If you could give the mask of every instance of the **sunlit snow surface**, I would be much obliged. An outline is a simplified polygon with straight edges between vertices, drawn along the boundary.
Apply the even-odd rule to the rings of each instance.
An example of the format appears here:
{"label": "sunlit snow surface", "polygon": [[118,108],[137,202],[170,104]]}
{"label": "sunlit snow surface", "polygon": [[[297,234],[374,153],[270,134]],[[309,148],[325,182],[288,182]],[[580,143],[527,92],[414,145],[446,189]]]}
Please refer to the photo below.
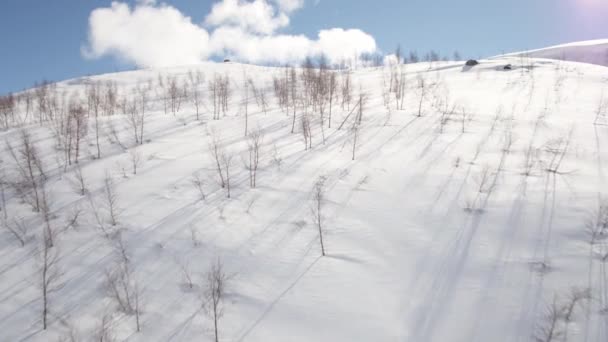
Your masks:
{"label": "sunlit snow surface", "polygon": [[[586,226],[607,192],[608,126],[593,125],[600,97],[608,81],[607,67],[552,61],[502,57],[484,62],[470,70],[451,62],[405,66],[408,84],[404,110],[396,110],[393,98],[390,113],[383,104],[382,87],[390,68],[363,69],[352,72],[355,97],[361,91],[369,95],[358,137],[356,159],[352,161],[352,132],[350,122],[337,129],[351,110],[334,104],[332,129],[326,127],[324,144],[317,114],[312,122],[314,149],[305,152],[299,124],[291,135],[291,117],[279,109],[272,91],[272,77],[285,74],[283,69],[212,63],[192,67],[128,72],[92,77],[99,80],[115,80],[124,95],[139,82],[169,74],[185,79],[189,70],[201,70],[209,81],[215,73],[231,75],[233,94],[227,116],[212,122],[207,99],[202,122],[196,122],[192,104],[184,105],[176,117],[164,114],[161,101],[153,101],[145,130],[146,143],[139,148],[144,160],[136,176],[130,173],[130,155],[104,137],[101,161],[88,157],[96,152],[91,129],[81,165],[93,202],[102,203],[103,177],[108,171],[117,185],[124,239],[143,297],[142,331],[136,334],[134,317],[118,314],[104,287],[104,273],[115,261],[115,251],[96,227],[88,196],[78,196],[73,190],[70,170],[65,174],[57,163],[52,132],[47,124],[27,126],[44,156],[56,225],[63,225],[73,207],[84,210],[78,226],[60,235],[57,243],[65,285],[50,297],[50,330],[41,331],[41,303],[34,240],[21,247],[6,230],[0,233],[0,341],[55,341],[73,328],[83,341],[92,341],[103,314],[110,314],[112,331],[117,341],[212,341],[212,322],[201,307],[201,294],[209,264],[219,256],[231,278],[220,326],[220,341],[531,341],[545,325],[550,303],[566,301],[572,287],[591,288],[593,299],[576,307],[571,323],[558,322],[558,330],[571,341],[608,341],[607,317],[600,314],[606,307],[607,276],[599,255],[607,250],[600,242],[590,247]],[[271,108],[266,115],[250,100],[249,129],[260,128],[264,133],[258,188],[252,191],[243,162],[248,156],[241,99],[244,73],[266,89]],[[218,183],[208,145],[212,130],[218,134],[229,151],[234,154],[232,199],[227,199]],[[313,183],[321,176],[326,177],[325,242],[328,255],[322,258],[311,211]],[[8,190],[9,218],[23,217],[36,234],[42,222]],[[103,119],[104,132],[114,126],[124,144],[131,145],[131,133],[123,115]],[[207,200],[201,201],[191,179],[198,172],[206,181]],[[441,100],[455,110],[441,131],[438,104]],[[417,117],[419,100],[418,74],[430,88],[422,104],[422,117]],[[60,89],[83,91],[85,79],[60,82]],[[557,173],[548,172],[556,153],[568,145]],[[195,282],[193,290],[187,287],[179,264],[187,265]],[[3,143],[1,161],[8,176],[13,164]],[[18,129],[1,132],[0,139],[17,143]],[[194,246],[191,232],[195,231],[200,245]]]}
{"label": "sunlit snow surface", "polygon": [[532,58],[541,58],[586,63],[608,66],[608,39],[603,39],[599,40],[594,40],[577,42],[549,47],[547,48],[512,54],[508,56],[524,56]]}

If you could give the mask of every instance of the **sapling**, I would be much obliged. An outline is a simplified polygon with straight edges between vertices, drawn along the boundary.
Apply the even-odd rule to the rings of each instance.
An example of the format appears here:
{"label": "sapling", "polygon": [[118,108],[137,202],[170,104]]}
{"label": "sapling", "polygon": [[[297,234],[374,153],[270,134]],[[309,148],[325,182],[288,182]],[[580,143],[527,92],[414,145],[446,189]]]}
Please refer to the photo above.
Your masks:
{"label": "sapling", "polygon": [[20,243],[21,247],[25,247],[25,245],[29,238],[29,226],[23,218],[13,218],[13,221],[10,223],[8,219],[4,218],[2,222],[2,226],[12,234]]}
{"label": "sapling", "polygon": [[104,187],[103,187],[106,209],[108,213],[111,226],[117,226],[119,220],[120,210],[118,202],[118,195],[116,192],[115,184],[112,176],[107,172],[104,181]]}
{"label": "sapling", "polygon": [[200,108],[203,104],[203,97],[201,87],[204,82],[204,74],[197,70],[194,74],[191,70],[188,75],[189,75],[190,98],[195,106],[196,114],[196,120],[198,121],[200,118]]}
{"label": "sapling", "polygon": [[222,166],[223,162],[222,157],[225,153],[219,137],[213,130],[211,136],[211,140],[210,140],[208,148],[214,160],[216,169],[220,182],[221,187],[224,188],[226,187],[226,181],[224,175],[224,171]]}
{"label": "sapling", "polygon": [[29,133],[23,129],[20,133],[20,141],[21,145],[19,149],[15,149],[7,140],[6,145],[10,155],[15,163],[16,170],[19,178],[14,182],[11,183],[16,193],[37,212],[40,212],[42,204],[42,195],[44,191],[46,179],[47,179],[42,160],[38,149],[34,144]]}
{"label": "sapling", "polygon": [[229,278],[225,272],[223,264],[219,258],[211,265],[210,269],[206,275],[206,281],[204,294],[204,303],[208,314],[213,321],[214,331],[214,341],[219,342],[219,323],[224,313],[224,302],[226,293],[226,289]]}
{"label": "sapling", "polygon": [[423,103],[427,95],[428,89],[427,82],[423,75],[419,74],[417,78],[417,86],[419,93],[419,97],[418,112],[416,116],[421,117],[423,113],[422,109],[423,105]]}
{"label": "sapling", "polygon": [[203,202],[206,198],[206,194],[204,188],[205,183],[199,173],[195,173],[192,178],[191,181],[194,187],[195,187],[199,194],[199,199]]}
{"label": "sapling", "polygon": [[73,173],[71,179],[71,183],[76,193],[82,196],[86,195],[87,191],[87,188],[86,183],[82,169],[79,163],[74,168]]}
{"label": "sapling", "polygon": [[59,268],[59,248],[53,245],[54,243],[49,232],[45,232],[38,251],[40,284],[42,304],[42,309],[41,313],[43,326],[43,330],[46,330],[48,326],[48,319],[50,308],[50,296],[62,287],[61,280],[61,272]]}
{"label": "sapling", "polygon": [[257,185],[257,174],[259,166],[261,153],[261,146],[263,138],[263,135],[262,131],[258,129],[250,134],[248,141],[248,161],[245,162],[245,165],[249,173],[250,187],[255,189]]}
{"label": "sapling", "polygon": [[137,171],[143,160],[141,152],[136,148],[135,147],[129,150],[130,161],[131,159],[132,171],[133,175],[137,175]]}
{"label": "sapling", "polygon": [[558,340],[562,337],[564,333],[560,328],[560,320],[562,319],[563,315],[562,309],[559,307],[557,296],[555,296],[551,305],[547,307],[545,316],[543,322],[540,323],[534,336],[535,341],[540,342],[553,342]]}

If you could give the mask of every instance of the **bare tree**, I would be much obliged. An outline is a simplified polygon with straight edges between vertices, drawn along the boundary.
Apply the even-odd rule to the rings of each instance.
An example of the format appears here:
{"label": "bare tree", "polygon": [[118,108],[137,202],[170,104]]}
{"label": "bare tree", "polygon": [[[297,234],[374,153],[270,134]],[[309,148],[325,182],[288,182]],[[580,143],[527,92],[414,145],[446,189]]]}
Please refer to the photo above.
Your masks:
{"label": "bare tree", "polygon": [[285,111],[288,116],[289,114],[289,109],[290,87],[290,69],[286,67],[284,70],[285,71],[281,77],[274,77],[273,79],[274,93],[280,108]]}
{"label": "bare tree", "polygon": [[466,124],[473,120],[473,118],[472,113],[468,111],[465,107],[461,107],[460,109],[461,125],[461,133],[466,133]]}
{"label": "bare tree", "polygon": [[111,270],[106,270],[106,288],[110,297],[114,300],[121,312],[126,314],[135,316],[136,330],[141,331],[140,319],[141,311],[141,289],[133,273],[133,268],[127,248],[120,233],[114,241],[114,245],[116,258],[116,262]]}
{"label": "bare tree", "polygon": [[266,94],[266,88],[263,86],[258,88],[250,78],[249,82],[249,86],[251,89],[257,106],[261,109],[264,114],[267,114],[268,110],[268,106],[269,106]]}
{"label": "bare tree", "polygon": [[95,342],[115,342],[114,334],[111,323],[111,315],[107,314],[102,314],[102,317],[96,330],[93,337]]}
{"label": "bare tree", "polygon": [[328,94],[329,107],[328,122],[328,127],[331,128],[332,118],[332,111],[334,99],[336,97],[337,83],[337,78],[336,73],[332,72],[329,73]]}
{"label": "bare tree", "polygon": [[[391,110],[390,101],[390,93],[392,86],[391,84],[387,82],[387,78],[386,73],[382,72],[382,85],[381,83],[382,95],[383,103],[390,115]],[[391,78],[390,82],[392,83],[392,72],[391,74]]]}
{"label": "bare tree", "polygon": [[12,222],[10,222],[8,213],[5,189],[5,181],[3,176],[0,180],[0,209],[2,213],[2,217],[1,226],[5,229],[17,239],[23,248],[28,238],[28,226],[23,219],[14,217],[12,218]]}
{"label": "bare tree", "polygon": [[221,156],[221,159],[225,173],[225,186],[227,197],[227,198],[231,198],[231,175],[230,171],[231,169],[233,156],[228,151],[224,150]]}
{"label": "bare tree", "polygon": [[144,143],[144,134],[146,114],[149,100],[150,84],[145,85],[142,83],[135,88],[133,96],[126,104],[127,121],[132,131],[135,145]]}
{"label": "bare tree", "polygon": [[41,200],[42,194],[46,180],[46,176],[38,150],[34,144],[29,133],[23,129],[20,133],[21,146],[16,150],[7,140],[6,144],[9,152],[15,164],[19,178],[12,184],[14,189],[26,203],[30,204],[35,211],[39,212],[41,209]]}
{"label": "bare tree", "polygon": [[126,111],[127,116],[126,118],[132,132],[135,146],[140,144],[140,136],[139,132],[140,122],[142,118],[138,110],[139,108],[136,100],[137,99],[133,98],[128,101]]}
{"label": "bare tree", "polygon": [[53,217],[51,212],[50,203],[50,194],[45,190],[47,189],[42,189],[41,194],[41,215],[44,223],[43,228],[43,234],[45,239],[49,244],[53,248],[58,232],[52,224]]}
{"label": "bare tree", "polygon": [[74,168],[72,175],[69,179],[70,182],[76,193],[82,196],[86,195],[87,191],[86,181],[81,167],[78,163]]}
{"label": "bare tree", "polygon": [[409,62],[412,63],[419,63],[420,59],[418,55],[417,51],[410,51],[409,56]]}
{"label": "bare tree", "polygon": [[215,342],[219,342],[219,322],[224,313],[224,301],[226,293],[226,289],[229,278],[225,272],[221,260],[218,258],[211,266],[210,270],[207,272],[204,296],[205,300],[205,306],[209,315],[213,320],[214,328],[214,336]]}
{"label": "bare tree", "polygon": [[248,121],[249,93],[249,88],[252,83],[253,83],[251,79],[248,79],[245,71],[243,71],[244,77],[243,76],[244,81],[243,86],[243,97],[242,104],[244,112],[245,118],[245,123],[244,136],[248,136]]}
{"label": "bare tree", "polygon": [[151,86],[138,85],[137,90],[139,110],[140,119],[138,120],[139,124],[139,143],[142,144],[144,143],[144,133],[146,113],[148,105],[149,97],[149,93]]}
{"label": "bare tree", "polygon": [[442,100],[439,100],[437,108],[440,114],[440,134],[443,134],[444,130],[447,125],[452,119],[452,118],[456,112],[457,107],[456,103],[450,106],[448,94],[444,96],[446,97]]}
{"label": "bare tree", "polygon": [[61,288],[60,280],[61,278],[61,273],[58,265],[59,255],[58,248],[53,246],[52,238],[45,232],[39,251],[39,264],[40,286],[42,301],[42,313],[43,330],[46,330],[48,326],[48,318],[50,302],[50,296],[55,292]]}
{"label": "bare tree", "polygon": [[568,341],[568,335],[570,324],[574,319],[576,309],[583,301],[587,301],[591,299],[591,292],[589,288],[583,289],[576,288],[572,288],[561,310],[563,314],[563,319],[565,324],[564,333],[564,341]]}
{"label": "bare tree", "polygon": [[114,181],[112,177],[109,173],[106,173],[104,180],[104,188],[105,206],[108,213],[109,218],[111,226],[117,226],[120,213],[120,209],[118,205],[118,196],[116,192]]}
{"label": "bare tree", "polygon": [[359,131],[361,124],[364,110],[367,100],[367,95],[361,91],[359,95],[359,100],[356,107],[353,109],[358,109],[357,115],[351,127],[352,137],[353,137],[352,154],[352,160],[355,161],[356,153]]}
{"label": "bare tree", "polygon": [[130,161],[131,159],[132,171],[135,176],[139,167],[143,161],[142,155],[140,151],[135,147],[129,150]]}
{"label": "bare tree", "polygon": [[157,85],[158,86],[154,87],[156,95],[158,99],[162,100],[163,106],[163,111],[166,116],[168,114],[169,104],[169,97],[167,96],[168,92],[165,85],[165,79],[164,79],[162,74],[159,73],[157,76]]}
{"label": "bare tree", "polygon": [[119,135],[118,130],[115,125],[112,121],[111,121],[107,123],[108,129],[106,136],[106,140],[107,139],[109,143],[117,145],[124,151],[125,151],[129,148],[121,141],[121,139]]}
{"label": "bare tree", "polygon": [[220,101],[222,112],[224,116],[226,115],[229,108],[229,104],[232,93],[230,85],[230,79],[228,75],[227,74],[222,78],[220,78]]}
{"label": "bare tree", "polygon": [[571,141],[573,130],[571,130],[567,137],[561,137],[553,140],[548,143],[545,150],[550,157],[546,167],[545,171],[551,174],[561,174],[561,171],[560,171],[563,160],[568,152]]}
{"label": "bare tree", "polygon": [[253,88],[257,91],[254,92],[255,98],[259,108],[266,114],[268,113],[269,105],[267,98],[267,94],[266,89],[264,86],[257,88]]}
{"label": "bare tree", "polygon": [[545,318],[541,324],[537,327],[537,331],[534,337],[535,341],[540,342],[552,342],[558,339],[563,336],[563,332],[559,329],[560,321],[563,316],[562,310],[557,302],[557,297],[555,297],[551,305],[547,309],[546,313]]}
{"label": "bare tree", "polygon": [[399,64],[395,73],[395,82],[393,91],[394,91],[397,109],[403,110],[404,106],[405,94],[407,85],[407,81],[405,69],[405,65]]}
{"label": "bare tree", "polygon": [[599,241],[608,235],[608,201],[604,201],[600,203],[599,207],[595,213],[589,217],[590,218],[586,221],[585,228],[589,237],[589,242],[592,248]]}
{"label": "bare tree", "polygon": [[170,101],[170,107],[173,115],[175,116],[179,111],[181,104],[182,93],[177,81],[177,77],[173,77],[167,76],[167,96]]}
{"label": "bare tree", "polygon": [[259,166],[260,158],[261,146],[263,139],[263,133],[259,129],[250,134],[248,141],[248,162],[246,162],[246,167],[249,172],[250,186],[252,188],[256,188],[257,184],[257,173]]}
{"label": "bare tree", "polygon": [[176,258],[175,260],[181,272],[185,283],[191,291],[194,287],[194,283],[191,270],[189,264],[185,261],[180,260]]}
{"label": "bare tree", "polygon": [[118,262],[111,271],[106,271],[106,287],[110,296],[118,306],[121,311],[127,314],[131,314],[133,306],[131,302],[131,298],[132,294],[130,290],[130,271],[127,264],[123,264],[122,260],[119,264]]}
{"label": "bare tree", "polygon": [[53,132],[54,137],[56,141],[56,151],[60,151],[63,152],[63,160],[67,169],[67,166],[72,164],[75,130],[77,125],[74,122],[75,117],[72,112],[72,108],[78,105],[78,94],[73,93],[69,101],[66,98],[66,94],[64,91],[56,102],[59,104],[50,126]]}
{"label": "bare tree", "polygon": [[341,92],[342,98],[342,109],[344,110],[345,109],[350,110],[350,106],[352,101],[353,96],[352,83],[352,79],[350,71],[346,71],[346,72],[342,74]]}
{"label": "bare tree", "polygon": [[305,113],[301,116],[301,130],[303,141],[305,145],[305,150],[311,149],[312,147],[310,120],[309,116]]}
{"label": "bare tree", "polygon": [[195,173],[192,178],[191,182],[195,187],[199,194],[201,202],[202,201],[206,200],[206,195],[204,190],[204,186],[205,182],[204,181],[199,173]]}
{"label": "bare tree", "polygon": [[320,243],[322,256],[326,256],[323,238],[324,234],[323,217],[323,210],[325,199],[325,177],[320,177],[316,182],[313,189],[313,205],[312,209],[314,221],[317,227],[319,236],[319,241]]}
{"label": "bare tree", "polygon": [[224,150],[219,137],[214,130],[211,134],[211,139],[209,143],[209,150],[215,162],[216,168],[217,173],[219,178],[221,187],[224,188],[226,187],[226,181],[224,176],[224,172],[222,166],[222,155],[224,154]]}
{"label": "bare tree", "polygon": [[25,107],[25,114],[22,121],[22,122],[26,123],[31,121],[29,121],[30,112],[32,111],[33,103],[33,93],[30,91],[25,91],[21,94]]}
{"label": "bare tree", "polygon": [[104,115],[110,116],[114,115],[115,111],[118,106],[119,99],[118,88],[116,82],[112,81],[107,81],[102,92],[103,102],[103,107]]}
{"label": "bare tree", "polygon": [[419,101],[418,112],[417,116],[420,117],[422,116],[422,109],[423,103],[427,95],[428,87],[427,88],[427,83],[424,77],[420,73],[417,78],[417,83],[419,94]]}
{"label": "bare tree", "polygon": [[395,50],[395,53],[394,53],[397,65],[398,64],[402,64],[402,60],[403,54],[402,49],[400,45],[399,44]]}
{"label": "bare tree", "polygon": [[7,94],[9,95],[4,96],[0,96],[0,116],[3,128],[8,129],[11,125],[15,123],[16,119],[15,116],[15,112],[18,98],[17,98],[11,93]]}
{"label": "bare tree", "polygon": [[220,80],[220,76],[216,74],[213,80],[208,81],[208,86],[210,99],[213,105],[213,120],[218,120],[220,116],[220,91],[219,86]]}
{"label": "bare tree", "polygon": [[[77,163],[79,162],[80,151],[81,147],[81,143],[88,131],[87,117],[84,109],[81,105],[78,100],[73,100],[70,105],[69,114],[69,124],[72,128],[68,131],[73,135],[70,139],[74,145],[72,151],[74,151],[74,162]],[[71,158],[67,159],[71,161]]]}
{"label": "bare tree", "polygon": [[66,219],[65,224],[60,231],[64,232],[72,228],[76,229],[79,225],[79,219],[82,215],[83,211],[79,205],[74,205],[71,209],[67,215]]}
{"label": "bare tree", "polygon": [[24,247],[29,238],[29,231],[27,223],[21,218],[13,218],[12,222],[9,222],[8,217],[3,217],[2,226],[17,239],[22,247]]}
{"label": "bare tree", "polygon": [[102,104],[103,98],[102,96],[101,85],[98,81],[88,87],[87,92],[87,99],[89,112],[89,116],[93,114],[95,125],[95,137],[97,153],[97,159],[101,159],[100,136],[100,126],[99,117],[101,113]]}
{"label": "bare tree", "polygon": [[52,85],[49,81],[44,81],[40,84],[35,86],[34,92],[34,96],[36,101],[36,108],[38,112],[38,118],[39,124],[46,120],[50,115],[49,110],[50,112],[50,94]]}
{"label": "bare tree", "polygon": [[292,67],[289,74],[289,82],[288,84],[290,101],[293,109],[292,116],[292,126],[291,133],[293,134],[295,131],[296,117],[296,113],[298,101],[298,80],[297,76],[296,69]]}
{"label": "bare tree", "polygon": [[228,74],[223,77],[217,74],[216,73],[213,80],[210,80],[208,86],[211,99],[213,106],[213,120],[219,120],[221,115],[226,115],[231,95],[230,80]]}
{"label": "bare tree", "polygon": [[196,112],[196,119],[199,120],[200,107],[202,106],[203,102],[203,98],[201,86],[203,85],[204,81],[204,75],[199,70],[195,73],[191,72],[189,73],[190,87],[190,98],[195,106]]}
{"label": "bare tree", "polygon": [[135,280],[134,283],[133,288],[135,305],[134,307],[134,311],[136,322],[136,330],[137,332],[141,332],[141,324],[140,319],[142,311],[142,305],[141,298],[142,292],[141,294],[141,289],[137,280]]}

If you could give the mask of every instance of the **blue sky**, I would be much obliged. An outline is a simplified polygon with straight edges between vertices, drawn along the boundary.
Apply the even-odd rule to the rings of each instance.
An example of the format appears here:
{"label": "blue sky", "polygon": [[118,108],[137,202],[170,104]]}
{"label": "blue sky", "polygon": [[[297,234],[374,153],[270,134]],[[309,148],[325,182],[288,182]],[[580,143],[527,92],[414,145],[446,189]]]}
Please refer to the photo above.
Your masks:
{"label": "blue sky", "polygon": [[[303,34],[314,39],[319,30],[337,27],[359,29],[372,36],[382,52],[391,52],[399,43],[406,50],[413,49],[421,52],[434,49],[450,54],[457,49],[465,57],[477,57],[580,40],[608,38],[608,0],[510,0],[506,1],[488,0],[376,0],[372,1],[334,0],[306,0],[304,7],[289,14],[290,24],[277,32],[285,34]],[[80,49],[87,43],[89,14],[96,8],[110,6],[111,1],[101,0],[3,0],[0,6],[0,38],[2,42],[0,70],[0,94],[20,90],[44,79],[55,81],[78,76],[131,69],[136,66],[114,55],[94,59],[84,58]],[[166,0],[165,3],[179,10],[183,15],[191,17],[193,23],[201,25],[216,1],[204,0]]]}

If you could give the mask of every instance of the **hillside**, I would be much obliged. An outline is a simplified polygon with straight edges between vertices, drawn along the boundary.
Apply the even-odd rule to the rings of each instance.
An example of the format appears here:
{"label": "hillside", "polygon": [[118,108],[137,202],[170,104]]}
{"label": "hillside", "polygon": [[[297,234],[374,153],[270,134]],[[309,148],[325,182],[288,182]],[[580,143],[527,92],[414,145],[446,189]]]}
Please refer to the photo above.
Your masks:
{"label": "hillside", "polygon": [[[227,283],[218,308],[222,310],[218,330],[221,341],[513,341],[548,340],[549,333],[569,341],[607,341],[608,280],[606,270],[608,216],[607,185],[608,105],[603,95],[608,79],[607,67],[543,60],[501,57],[468,69],[455,62],[396,66],[324,73],[328,82],[335,73],[336,89],[330,105],[328,83],[319,91],[304,80],[320,79],[319,73],[298,69],[295,86],[288,69],[225,63],[109,74],[66,81],[49,87],[44,107],[34,95],[29,112],[23,99],[16,103],[14,127],[0,132],[3,179],[3,228],[0,232],[0,341],[53,341],[73,335],[76,341],[213,341],[213,312],[207,289],[213,265],[220,264]],[[95,102],[86,96],[100,83],[100,92],[115,89],[116,105],[100,105],[96,121]],[[254,137],[259,134],[259,165],[254,189],[250,175]],[[43,330],[41,278],[48,280],[48,329]],[[314,184],[321,184],[321,223],[326,256],[322,256]],[[31,204],[36,194],[39,199],[39,213]],[[567,307],[569,315],[551,315]],[[201,112],[197,121],[195,98]]]}

